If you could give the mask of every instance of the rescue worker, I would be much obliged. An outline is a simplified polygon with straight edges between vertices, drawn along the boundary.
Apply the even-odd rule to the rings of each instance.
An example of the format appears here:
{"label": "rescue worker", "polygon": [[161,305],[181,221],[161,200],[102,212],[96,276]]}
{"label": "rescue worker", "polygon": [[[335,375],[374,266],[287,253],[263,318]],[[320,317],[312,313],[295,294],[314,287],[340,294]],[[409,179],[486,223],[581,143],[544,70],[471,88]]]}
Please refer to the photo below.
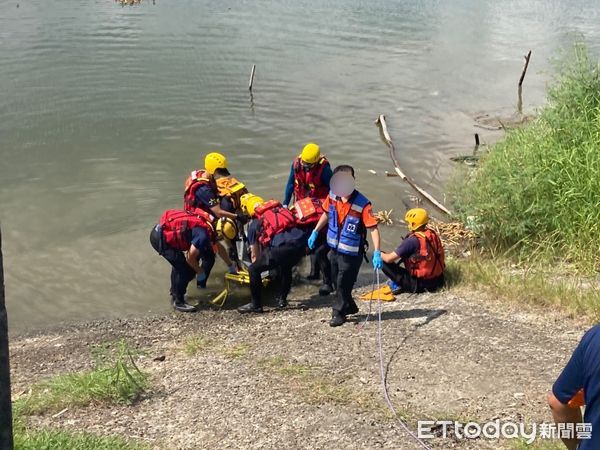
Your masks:
{"label": "rescue worker", "polygon": [[324,212],[312,232],[308,241],[309,248],[314,248],[320,230],[328,224],[327,237],[327,242],[331,249],[330,255],[332,280],[337,293],[332,305],[332,318],[329,325],[333,327],[342,325],[346,320],[346,316],[357,313],[358,308],[352,296],[352,290],[365,254],[367,245],[366,231],[369,229],[374,248],[373,266],[376,270],[381,268],[380,236],[377,219],[373,216],[371,203],[365,196],[355,189],[355,180],[354,169],[348,165],[340,165],[334,170],[331,182],[331,190],[323,205]]}
{"label": "rescue worker", "polygon": [[[295,202],[308,198],[316,199],[322,202],[328,196],[332,173],[330,164],[325,156],[321,155],[320,148],[316,143],[307,143],[300,154],[296,157],[292,164],[284,195],[284,206],[291,205],[292,194]],[[326,243],[325,232],[320,237],[311,256],[311,268],[308,280],[318,280],[320,271],[329,267],[327,256],[329,248]],[[329,284],[329,273],[323,272],[324,285],[322,289]]]}
{"label": "rescue worker", "polygon": [[[441,288],[444,284],[445,255],[443,246],[439,237],[436,232],[426,226],[429,220],[427,211],[422,208],[413,208],[406,213],[405,219],[410,233],[405,238],[395,251],[388,253],[382,251],[383,271],[391,280],[392,291],[397,292],[421,293],[425,291],[433,292]],[[399,266],[403,263],[404,267]]]}
{"label": "rescue worker", "polygon": [[243,222],[245,220],[242,214],[225,210],[221,206],[218,186],[215,180],[215,174],[218,169],[222,175],[223,170],[227,170],[228,163],[224,155],[214,152],[205,156],[205,169],[192,171],[185,183],[184,198],[184,209],[187,211],[194,211],[194,209],[199,208],[218,218],[225,217]]}
{"label": "rescue worker", "polygon": [[251,302],[238,308],[239,313],[262,313],[262,273],[277,268],[279,272],[281,284],[278,296],[278,308],[285,308],[287,304],[287,297],[291,288],[292,280],[292,268],[301,260],[305,253],[306,234],[296,226],[296,221],[290,210],[282,206],[280,202],[272,200],[266,202],[261,198],[252,194],[245,194],[241,199],[243,212],[254,219],[249,223],[247,235],[250,247],[251,264],[248,269],[250,281]]}
{"label": "rescue worker", "polygon": [[[245,223],[246,219],[241,213],[233,211],[229,211],[221,207],[221,201],[219,197],[219,190],[216,177],[226,177],[229,173],[227,170],[228,163],[226,157],[219,153],[213,152],[206,155],[204,165],[206,169],[192,171],[185,183],[184,198],[184,210],[193,212],[197,209],[202,210],[218,218],[227,218],[236,220],[241,224]],[[206,287],[206,279],[202,273],[197,278],[197,287],[202,289]],[[221,243],[217,243],[219,256],[228,252]],[[218,170],[220,175],[215,175]],[[231,265],[228,263],[231,270]]]}
{"label": "rescue worker", "polygon": [[231,175],[225,161],[225,166],[216,168],[213,175],[217,186],[217,191],[220,201],[220,205],[223,210],[233,213],[239,212],[241,209],[241,196],[249,192],[244,184]]}
{"label": "rescue worker", "polygon": [[[600,325],[597,324],[586,332],[573,352],[570,359],[553,385],[552,390],[548,395],[548,401],[555,423],[563,426],[566,432],[559,435],[568,450],[594,450],[600,448]],[[581,407],[585,406],[583,418]],[[560,356],[554,352],[556,357]]]}
{"label": "rescue worker", "polygon": [[[212,225],[214,217],[199,209],[194,213],[178,210],[168,210],[163,213],[158,224],[153,228],[150,234],[150,242],[153,248],[171,264],[171,285],[170,292],[173,306],[176,310],[184,312],[193,312],[197,309],[184,301],[188,283],[197,275],[202,275],[205,283],[215,262],[215,256],[213,246],[217,237]],[[230,267],[232,263],[226,254],[221,255]]]}

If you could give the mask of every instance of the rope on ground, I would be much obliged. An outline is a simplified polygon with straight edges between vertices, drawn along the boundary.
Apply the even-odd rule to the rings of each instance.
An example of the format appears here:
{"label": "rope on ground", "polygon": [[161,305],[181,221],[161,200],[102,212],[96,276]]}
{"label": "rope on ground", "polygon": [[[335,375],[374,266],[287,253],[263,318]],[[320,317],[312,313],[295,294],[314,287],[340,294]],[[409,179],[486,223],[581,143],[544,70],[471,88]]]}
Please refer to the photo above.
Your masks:
{"label": "rope on ground", "polygon": [[[425,443],[425,442],[418,437],[397,414],[389,396],[387,387],[384,363],[384,356],[382,340],[382,320],[381,316],[382,306],[382,302],[379,293],[378,304],[378,323],[377,338],[379,354],[379,361],[381,381],[384,398],[388,406],[394,417],[405,431],[408,434],[426,450],[432,450]],[[376,269],[376,280],[378,289],[380,289],[380,274],[378,269]]]}

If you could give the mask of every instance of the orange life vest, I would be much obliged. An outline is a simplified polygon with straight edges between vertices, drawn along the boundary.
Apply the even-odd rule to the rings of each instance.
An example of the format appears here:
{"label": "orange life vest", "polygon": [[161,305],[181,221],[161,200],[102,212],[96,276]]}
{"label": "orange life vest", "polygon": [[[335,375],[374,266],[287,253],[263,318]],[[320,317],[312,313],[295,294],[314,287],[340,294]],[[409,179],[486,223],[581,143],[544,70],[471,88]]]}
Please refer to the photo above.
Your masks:
{"label": "orange life vest", "polygon": [[262,231],[258,239],[259,243],[264,247],[268,246],[275,235],[290,230],[296,226],[296,221],[292,213],[289,209],[283,207],[280,202],[274,200],[270,200],[255,208],[255,212],[256,218],[260,220],[262,224]]}
{"label": "orange life vest", "polygon": [[214,217],[199,208],[194,213],[180,210],[168,210],[164,212],[159,221],[162,231],[164,242],[171,247],[178,250],[185,251],[189,250],[191,245],[192,229],[198,227],[204,228],[207,231],[211,241],[215,241],[215,233],[212,224]]}
{"label": "orange life vest", "polygon": [[419,239],[419,252],[409,257],[405,262],[406,267],[410,274],[414,277],[422,279],[431,279],[436,278],[443,274],[445,267],[445,258],[443,246],[438,236],[433,230],[425,229],[425,231],[419,231],[412,233]]}
{"label": "orange life vest", "polygon": [[301,200],[307,197],[311,197],[320,199],[324,199],[328,196],[329,190],[329,186],[322,184],[322,175],[325,165],[328,164],[328,160],[323,156],[308,170],[304,170],[302,163],[301,156],[298,156],[294,163],[294,195],[296,201]]}
{"label": "orange life vest", "polygon": [[192,211],[196,208],[202,207],[208,213],[207,207],[202,205],[198,205],[196,201],[195,195],[198,188],[208,185],[216,194],[217,192],[217,187],[213,177],[205,171],[201,170],[193,170],[184,183],[184,210],[188,211]]}
{"label": "orange life vest", "polygon": [[244,184],[235,178],[231,176],[227,176],[216,179],[216,183],[219,197],[227,197],[231,200],[234,207],[237,211],[240,208],[241,204],[240,200],[242,195],[248,193],[248,191]]}

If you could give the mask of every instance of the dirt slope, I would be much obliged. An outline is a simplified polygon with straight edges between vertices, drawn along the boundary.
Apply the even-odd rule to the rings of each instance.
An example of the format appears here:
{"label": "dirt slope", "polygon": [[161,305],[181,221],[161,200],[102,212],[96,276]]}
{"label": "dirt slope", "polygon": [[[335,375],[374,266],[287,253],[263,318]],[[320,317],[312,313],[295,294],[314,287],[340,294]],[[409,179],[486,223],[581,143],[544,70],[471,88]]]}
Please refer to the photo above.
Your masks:
{"label": "dirt slope", "polygon": [[[32,418],[31,423],[140,438],[157,448],[345,449],[372,448],[407,449],[418,448],[391,417],[383,401],[378,364],[376,316],[371,316],[364,327],[356,324],[366,318],[367,305],[363,303],[355,322],[331,329],[326,322],[330,315],[327,299],[316,297],[292,302],[292,308],[282,312],[274,310],[260,316],[242,316],[230,309],[215,311],[207,309],[194,315],[173,314],[163,317],[93,323],[33,336],[18,336],[11,341],[14,394],[22,392],[35,381],[62,372],[83,370],[92,366],[91,350],[98,344],[125,338],[132,346],[146,351],[139,364],[152,375],[152,389],[134,406],[95,406],[69,411],[54,419],[49,415]],[[477,294],[454,291],[416,296],[400,295],[395,303],[383,305],[382,323],[387,379],[391,398],[398,412],[413,419],[443,418],[484,421],[496,418],[542,422],[550,420],[544,396],[585,329],[550,312],[518,313]],[[435,440],[429,442],[433,448],[511,448],[511,442]],[[196,353],[192,355],[185,352],[194,336]],[[164,361],[153,360],[164,355]]]}

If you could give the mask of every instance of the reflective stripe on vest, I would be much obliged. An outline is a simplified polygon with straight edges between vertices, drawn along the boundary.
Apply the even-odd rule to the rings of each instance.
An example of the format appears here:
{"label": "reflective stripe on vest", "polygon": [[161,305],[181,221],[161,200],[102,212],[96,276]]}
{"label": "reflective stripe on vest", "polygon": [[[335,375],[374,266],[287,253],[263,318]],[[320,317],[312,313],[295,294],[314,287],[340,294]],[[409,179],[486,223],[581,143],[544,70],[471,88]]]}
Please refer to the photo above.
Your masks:
{"label": "reflective stripe on vest", "polygon": [[327,242],[330,247],[340,253],[355,256],[361,254],[365,228],[362,219],[362,212],[366,206],[371,202],[359,192],[355,191],[350,198],[351,208],[340,227],[336,206],[338,201],[334,195],[330,192],[329,199],[330,203],[329,208],[329,224],[327,236]]}

